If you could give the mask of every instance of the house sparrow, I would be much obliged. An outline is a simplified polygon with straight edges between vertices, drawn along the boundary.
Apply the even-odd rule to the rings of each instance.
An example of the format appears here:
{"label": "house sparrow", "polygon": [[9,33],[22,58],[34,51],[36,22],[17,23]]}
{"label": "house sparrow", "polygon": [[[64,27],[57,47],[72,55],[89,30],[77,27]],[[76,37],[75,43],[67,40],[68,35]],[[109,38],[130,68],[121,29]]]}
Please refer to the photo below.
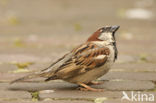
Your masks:
{"label": "house sparrow", "polygon": [[70,52],[66,54],[48,67],[48,68],[45,69],[26,76],[13,81],[11,83],[22,81],[26,79],[30,79],[38,77],[42,77],[46,78],[45,81],[60,79],[71,83],[77,84],[82,87],[83,87],[83,90],[97,91],[101,91],[101,89],[96,89],[89,86],[88,84],[92,84],[94,83],[93,81],[107,73],[110,68],[117,58],[118,51],[117,50],[115,37],[115,33],[119,28],[119,26],[107,26],[97,30],[97,31],[90,36],[86,42],[78,46]]}

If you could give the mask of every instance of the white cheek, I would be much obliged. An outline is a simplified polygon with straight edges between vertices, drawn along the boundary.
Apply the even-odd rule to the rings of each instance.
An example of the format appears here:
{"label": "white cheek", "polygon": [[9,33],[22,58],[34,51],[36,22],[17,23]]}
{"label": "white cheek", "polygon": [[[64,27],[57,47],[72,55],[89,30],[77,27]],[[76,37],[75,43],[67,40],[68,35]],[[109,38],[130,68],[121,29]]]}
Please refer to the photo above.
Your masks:
{"label": "white cheek", "polygon": [[109,32],[105,33],[102,33],[99,38],[99,39],[104,40],[108,40],[112,39],[112,33],[107,33]]}
{"label": "white cheek", "polygon": [[113,38],[112,35],[113,34],[109,35],[109,39],[107,39],[111,42],[113,42]]}
{"label": "white cheek", "polygon": [[107,34],[107,37],[106,38],[108,42],[115,42],[113,40],[112,33]]}
{"label": "white cheek", "polygon": [[110,34],[107,34],[107,38],[110,39],[112,39],[112,33],[108,33]]}

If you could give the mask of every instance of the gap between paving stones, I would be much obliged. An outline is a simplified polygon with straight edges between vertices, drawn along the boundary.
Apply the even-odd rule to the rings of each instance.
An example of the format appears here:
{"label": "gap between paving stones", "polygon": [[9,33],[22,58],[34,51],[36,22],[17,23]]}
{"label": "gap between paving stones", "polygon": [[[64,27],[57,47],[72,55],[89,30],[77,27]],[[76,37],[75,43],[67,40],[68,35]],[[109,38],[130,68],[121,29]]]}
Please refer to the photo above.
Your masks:
{"label": "gap between paving stones", "polygon": [[[73,97],[75,98],[70,97],[72,98],[67,97],[69,98],[65,98],[59,97],[61,98],[57,97],[51,97],[53,98],[49,97],[45,98],[42,97],[38,100],[36,101],[57,101],[61,100],[62,102],[62,100],[69,101],[86,101],[95,102],[96,100],[100,100],[100,99],[104,101],[109,100],[115,100],[119,98],[115,97],[103,97],[89,98],[84,98],[80,97],[80,98],[75,97],[77,98]],[[28,99],[24,98],[0,98],[1,101],[35,101],[31,99],[26,98]]]}
{"label": "gap between paving stones", "polygon": [[[41,98],[41,99],[37,101],[51,101],[56,100],[54,101],[60,100],[73,101],[88,101],[95,102],[93,101],[97,98],[93,99],[95,98],[43,98],[45,99]],[[32,101],[34,101],[29,99],[13,98],[0,98],[0,100],[5,101],[29,101],[27,100]]]}
{"label": "gap between paving stones", "polygon": [[[81,100],[88,101],[88,100],[93,102],[96,98],[57,98],[59,97],[55,98],[57,97],[51,98],[49,96],[48,98],[46,97],[44,98],[41,97],[41,101],[43,101],[47,99],[48,101],[48,99],[49,98],[49,100],[68,100],[66,101],[71,100],[77,100],[77,101]],[[16,98],[9,98],[11,99],[7,98],[2,99],[5,100],[11,100],[9,99],[16,101],[21,100],[21,97],[20,99]],[[112,97],[114,98],[107,97],[108,100],[112,100],[111,99],[113,100],[118,99],[116,98]],[[38,84],[37,82],[36,84]],[[67,84],[66,86],[68,86]],[[50,96],[52,95],[48,95]],[[23,100],[25,100],[24,98]],[[28,82],[28,84],[29,84],[29,83]],[[31,86],[31,83],[30,84]],[[61,90],[61,89],[60,88],[60,90]],[[71,90],[72,90],[72,89],[71,88]],[[27,100],[27,99],[26,98],[26,100]],[[29,100],[29,99],[28,98],[28,100]]]}

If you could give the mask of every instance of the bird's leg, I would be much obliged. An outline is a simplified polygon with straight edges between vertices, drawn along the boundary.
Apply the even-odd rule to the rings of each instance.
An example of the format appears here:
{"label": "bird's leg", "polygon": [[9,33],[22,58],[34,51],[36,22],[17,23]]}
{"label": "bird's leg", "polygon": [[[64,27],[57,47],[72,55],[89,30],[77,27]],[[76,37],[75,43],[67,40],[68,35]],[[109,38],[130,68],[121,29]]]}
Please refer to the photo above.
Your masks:
{"label": "bird's leg", "polygon": [[92,81],[87,84],[88,85],[100,85],[104,83],[105,82],[99,81]]}
{"label": "bird's leg", "polygon": [[83,83],[76,83],[78,84],[83,87],[79,87],[79,89],[83,91],[88,91],[101,92],[104,90],[102,89],[96,89],[89,86]]}

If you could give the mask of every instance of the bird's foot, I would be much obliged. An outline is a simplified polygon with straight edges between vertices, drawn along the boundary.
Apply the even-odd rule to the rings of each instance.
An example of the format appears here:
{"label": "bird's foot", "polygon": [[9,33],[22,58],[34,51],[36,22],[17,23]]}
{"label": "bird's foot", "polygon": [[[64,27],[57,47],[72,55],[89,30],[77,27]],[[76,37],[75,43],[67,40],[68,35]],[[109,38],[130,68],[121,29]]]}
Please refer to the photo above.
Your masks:
{"label": "bird's foot", "polygon": [[96,89],[89,86],[83,83],[77,83],[81,86],[77,88],[82,91],[88,91],[101,92],[105,90],[101,89]]}
{"label": "bird's foot", "polygon": [[100,85],[104,83],[105,82],[99,81],[92,81],[87,84],[88,85]]}

